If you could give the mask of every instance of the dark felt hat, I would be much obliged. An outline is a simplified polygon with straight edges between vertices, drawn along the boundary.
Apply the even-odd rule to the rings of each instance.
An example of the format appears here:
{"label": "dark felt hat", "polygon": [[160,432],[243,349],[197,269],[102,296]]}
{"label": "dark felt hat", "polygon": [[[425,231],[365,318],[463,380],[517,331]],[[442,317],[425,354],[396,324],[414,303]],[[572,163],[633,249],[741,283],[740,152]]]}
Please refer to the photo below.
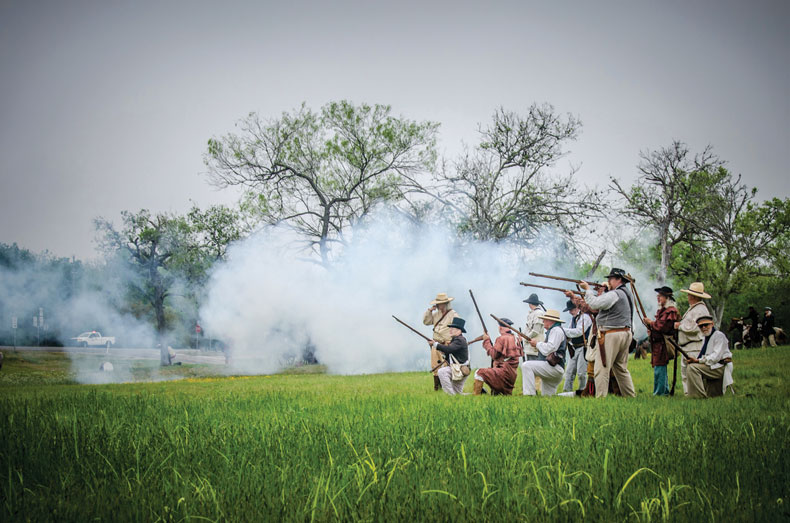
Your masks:
{"label": "dark felt hat", "polygon": [[507,318],[499,318],[500,322],[499,323],[502,327],[509,328],[513,325],[513,321]]}
{"label": "dark felt hat", "polygon": [[452,322],[447,326],[450,328],[457,328],[462,331],[460,332],[466,333],[465,326],[465,320],[461,318],[457,317],[453,317]]}
{"label": "dark felt hat", "polygon": [[617,268],[611,268],[610,273],[606,276],[607,280],[609,278],[615,277],[619,278],[623,280],[628,280],[626,273],[623,269]]}
{"label": "dark felt hat", "polygon": [[665,286],[658,288],[654,289],[656,293],[669,297],[673,297],[673,291],[670,287],[666,286]]}
{"label": "dark felt hat", "polygon": [[537,294],[533,293],[526,300],[522,300],[526,303],[534,305],[543,305],[543,302],[539,300]]}
{"label": "dark felt hat", "polygon": [[579,307],[571,300],[568,300],[566,304],[566,308],[562,310],[564,311],[562,312],[567,312],[577,308]]}

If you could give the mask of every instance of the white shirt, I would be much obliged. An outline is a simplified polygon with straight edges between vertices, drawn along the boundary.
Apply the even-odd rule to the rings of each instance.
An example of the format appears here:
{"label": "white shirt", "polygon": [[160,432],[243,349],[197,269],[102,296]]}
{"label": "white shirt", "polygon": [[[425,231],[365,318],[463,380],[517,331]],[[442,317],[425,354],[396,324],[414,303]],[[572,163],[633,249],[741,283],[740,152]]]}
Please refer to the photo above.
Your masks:
{"label": "white shirt", "polygon": [[709,312],[704,302],[698,302],[687,310],[679,323],[678,334],[678,341],[682,348],[691,343],[698,342],[691,347],[700,347],[704,338],[695,321],[700,317],[709,315]]}
{"label": "white shirt", "polygon": [[584,335],[588,328],[592,328],[592,320],[589,314],[585,313],[580,313],[581,317],[577,320],[577,324],[575,328],[571,327],[565,328],[565,331],[569,339],[570,338],[576,338]]}
{"label": "white shirt", "polygon": [[[525,333],[530,339],[536,339],[539,341],[543,341],[544,337],[544,331],[543,320],[539,319],[539,316],[543,315],[544,311],[539,308],[531,310],[527,318]],[[538,351],[529,344],[525,344],[524,349],[525,354],[534,356],[538,355]]]}
{"label": "white shirt", "polygon": [[715,330],[711,335],[706,348],[706,354],[699,358],[699,362],[710,366],[714,370],[725,365],[719,361],[726,358],[731,358],[732,354],[729,348],[729,343],[725,334],[719,330]]}
{"label": "white shirt", "polygon": [[536,348],[539,352],[545,356],[548,356],[549,354],[558,350],[562,343],[566,337],[561,326],[557,326],[552,328],[546,341],[537,343]]}

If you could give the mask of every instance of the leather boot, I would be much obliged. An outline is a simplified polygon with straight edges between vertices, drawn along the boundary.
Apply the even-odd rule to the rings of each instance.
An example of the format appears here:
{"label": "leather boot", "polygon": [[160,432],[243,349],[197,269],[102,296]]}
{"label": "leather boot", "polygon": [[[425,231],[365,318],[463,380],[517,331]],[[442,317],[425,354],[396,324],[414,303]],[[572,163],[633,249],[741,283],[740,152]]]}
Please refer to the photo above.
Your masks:
{"label": "leather boot", "polygon": [[439,391],[441,388],[441,383],[438,377],[439,376],[434,375],[433,377],[434,381],[434,391]]}
{"label": "leather boot", "polygon": [[482,395],[484,391],[483,386],[484,386],[484,382],[479,380],[474,379],[474,395]]}

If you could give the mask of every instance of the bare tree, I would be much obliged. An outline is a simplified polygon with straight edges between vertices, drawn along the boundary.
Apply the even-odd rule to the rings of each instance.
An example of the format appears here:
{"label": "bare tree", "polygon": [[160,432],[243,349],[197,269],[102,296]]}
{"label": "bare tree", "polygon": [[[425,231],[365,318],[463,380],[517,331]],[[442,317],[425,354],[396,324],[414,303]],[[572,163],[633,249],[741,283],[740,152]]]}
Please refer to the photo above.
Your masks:
{"label": "bare tree", "polygon": [[525,116],[502,108],[495,111],[490,125],[479,128],[480,142],[476,147],[467,150],[450,168],[446,167],[438,172],[430,185],[415,183],[412,188],[417,192],[430,195],[449,211],[458,223],[460,231],[482,240],[529,242],[535,238],[540,228],[547,225],[561,226],[569,234],[574,227],[582,226],[596,213],[598,198],[595,192],[580,189],[575,182],[573,169],[563,176],[549,171],[566,153],[563,148],[567,142],[577,138],[581,122],[572,115],[562,116],[550,105],[532,104]]}
{"label": "bare tree", "polygon": [[368,213],[377,202],[399,200],[402,196],[401,183],[430,168],[435,160],[435,142],[438,123],[416,122],[392,116],[390,107],[382,105],[354,105],[346,101],[327,103],[318,114],[304,107],[273,120],[263,120],[254,112],[239,123],[242,132],[209,140],[205,159],[212,181],[220,186],[242,186],[251,191],[252,201],[266,224],[288,223],[301,233],[325,266],[330,262],[331,243],[343,242],[343,234],[347,227]]}
{"label": "bare tree", "polygon": [[611,186],[623,199],[623,214],[642,226],[655,230],[659,236],[660,250],[660,262],[657,277],[660,286],[665,283],[674,245],[692,238],[698,220],[708,210],[711,199],[707,197],[708,191],[715,188],[721,181],[721,171],[719,167],[724,164],[714,155],[709,145],[700,153],[692,155],[685,143],[675,141],[668,147],[640,153],[641,160],[637,167],[640,175],[630,188],[624,188],[617,179],[611,179]]}

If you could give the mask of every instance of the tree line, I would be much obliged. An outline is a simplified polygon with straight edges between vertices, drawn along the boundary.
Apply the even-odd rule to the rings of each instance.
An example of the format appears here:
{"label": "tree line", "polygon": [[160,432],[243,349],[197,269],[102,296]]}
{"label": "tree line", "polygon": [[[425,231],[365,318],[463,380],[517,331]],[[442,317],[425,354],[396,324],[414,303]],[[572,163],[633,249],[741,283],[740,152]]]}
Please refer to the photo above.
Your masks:
{"label": "tree line", "polygon": [[[790,238],[790,199],[758,199],[757,189],[746,184],[742,176],[733,174],[710,146],[696,153],[681,141],[640,152],[632,184],[613,177],[604,188],[583,185],[578,168],[560,165],[581,132],[582,120],[571,114],[562,114],[549,104],[534,104],[523,112],[497,108],[488,122],[479,124],[476,143],[467,145],[456,158],[440,157],[437,150],[439,123],[397,117],[390,106],[336,101],[314,110],[305,105],[269,119],[252,112],[238,122],[237,131],[209,139],[204,157],[208,181],[219,187],[241,187],[244,193],[237,206],[194,207],[185,214],[122,211],[120,225],[99,217],[95,222],[103,255],[130,271],[121,306],[149,322],[162,337],[176,325],[194,323],[211,267],[226,258],[228,246],[263,226],[286,224],[299,233],[312,260],[327,267],[343,249],[355,225],[384,203],[415,222],[450,224],[461,241],[468,239],[512,243],[529,249],[545,230],[561,236],[582,277],[601,260],[604,249],[650,272],[657,285],[703,280],[711,291],[717,321],[744,313],[748,305],[772,304],[780,320],[790,311],[787,299],[789,265],[785,256]],[[13,264],[45,263],[44,257],[18,253]],[[606,236],[609,225],[617,224],[618,237]],[[11,267],[8,256],[0,257],[0,267]]]}

